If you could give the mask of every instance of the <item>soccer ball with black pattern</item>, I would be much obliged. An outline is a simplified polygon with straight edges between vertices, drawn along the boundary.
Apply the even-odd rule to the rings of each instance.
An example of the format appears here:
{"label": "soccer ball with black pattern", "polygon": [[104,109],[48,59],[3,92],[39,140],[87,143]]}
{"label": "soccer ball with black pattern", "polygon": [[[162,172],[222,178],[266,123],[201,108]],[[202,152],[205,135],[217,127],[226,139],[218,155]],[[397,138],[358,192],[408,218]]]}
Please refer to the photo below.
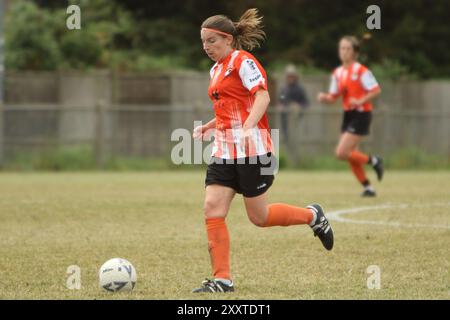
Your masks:
{"label": "soccer ball with black pattern", "polygon": [[105,262],[101,267],[99,271],[99,286],[109,292],[130,291],[134,289],[137,280],[137,276],[136,271],[134,267],[130,262],[125,259],[119,258],[114,258]]}

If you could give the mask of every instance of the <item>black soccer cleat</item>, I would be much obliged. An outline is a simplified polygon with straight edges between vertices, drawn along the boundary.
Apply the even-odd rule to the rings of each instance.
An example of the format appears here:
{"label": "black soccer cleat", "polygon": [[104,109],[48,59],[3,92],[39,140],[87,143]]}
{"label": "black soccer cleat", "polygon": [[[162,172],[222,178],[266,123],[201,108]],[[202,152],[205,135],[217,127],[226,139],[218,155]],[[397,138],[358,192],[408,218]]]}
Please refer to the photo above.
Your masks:
{"label": "black soccer cleat", "polygon": [[321,241],[323,245],[327,250],[331,250],[333,248],[334,240],[333,231],[327,219],[324,214],[322,207],[318,204],[313,204],[306,207],[314,211],[316,215],[316,219],[315,224],[311,227],[314,233],[314,236],[318,236]]}
{"label": "black soccer cleat", "polygon": [[380,181],[381,181],[383,177],[384,171],[383,160],[381,157],[377,156],[375,156],[376,162],[377,163],[372,165],[372,166],[376,173],[379,182]]}
{"label": "black soccer cleat", "polygon": [[369,189],[365,189],[361,194],[361,197],[376,197],[376,192],[373,190]]}
{"label": "black soccer cleat", "polygon": [[212,280],[206,279],[206,280],[202,282],[202,286],[198,288],[192,290],[193,293],[212,293],[217,292],[221,293],[228,292],[234,292],[234,290],[233,281],[230,286],[226,284],[219,280]]}

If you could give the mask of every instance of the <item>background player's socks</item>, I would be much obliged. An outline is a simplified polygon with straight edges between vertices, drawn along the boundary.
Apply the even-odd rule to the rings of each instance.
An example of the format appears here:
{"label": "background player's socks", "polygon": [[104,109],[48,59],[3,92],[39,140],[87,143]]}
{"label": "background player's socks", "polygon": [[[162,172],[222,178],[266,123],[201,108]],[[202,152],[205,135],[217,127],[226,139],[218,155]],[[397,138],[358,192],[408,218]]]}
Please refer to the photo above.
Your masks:
{"label": "background player's socks", "polygon": [[230,242],[229,235],[226,224],[224,218],[213,218],[211,219],[206,219],[206,225],[208,241],[208,247],[211,259],[212,266],[213,270],[213,274],[215,278],[227,279],[231,279],[230,274]]}
{"label": "background player's socks", "polygon": [[364,168],[364,165],[370,162],[370,157],[367,155],[361,152],[355,150],[351,152],[348,158],[348,162],[355,176],[359,182],[363,184],[367,179]]}
{"label": "background player's socks", "polygon": [[314,218],[314,215],[311,209],[297,207],[281,203],[276,203],[268,205],[268,215],[266,223],[265,222],[264,227],[279,226],[286,226],[304,224],[310,224]]}
{"label": "background player's socks", "polygon": [[348,158],[348,161],[352,163],[358,163],[362,165],[369,163],[370,158],[369,157],[369,156],[359,151],[355,151],[357,150],[351,152]]}
{"label": "background player's socks", "polygon": [[353,173],[359,182],[364,185],[365,182],[369,180],[367,179],[363,165],[357,162],[353,162],[349,160],[349,164]]}

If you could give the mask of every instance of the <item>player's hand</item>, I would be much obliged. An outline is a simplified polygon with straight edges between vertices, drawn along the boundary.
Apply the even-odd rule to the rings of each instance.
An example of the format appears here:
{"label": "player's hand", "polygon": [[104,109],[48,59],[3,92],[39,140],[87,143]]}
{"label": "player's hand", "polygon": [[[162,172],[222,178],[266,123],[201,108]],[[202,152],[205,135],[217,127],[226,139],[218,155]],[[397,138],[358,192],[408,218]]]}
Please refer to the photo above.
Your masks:
{"label": "player's hand", "polygon": [[194,139],[198,140],[202,140],[203,137],[205,132],[208,128],[204,125],[200,125],[200,126],[195,127],[192,135]]}
{"label": "player's hand", "polygon": [[320,102],[325,103],[329,102],[329,95],[327,93],[321,92],[317,95],[317,100]]}
{"label": "player's hand", "polygon": [[362,105],[362,101],[359,99],[357,99],[353,97],[352,96],[349,100],[349,102],[350,106],[354,107],[358,107]]}
{"label": "player's hand", "polygon": [[242,151],[244,151],[245,152],[249,147],[250,149],[250,145],[252,142],[252,129],[250,128],[242,128],[240,134],[240,144]]}

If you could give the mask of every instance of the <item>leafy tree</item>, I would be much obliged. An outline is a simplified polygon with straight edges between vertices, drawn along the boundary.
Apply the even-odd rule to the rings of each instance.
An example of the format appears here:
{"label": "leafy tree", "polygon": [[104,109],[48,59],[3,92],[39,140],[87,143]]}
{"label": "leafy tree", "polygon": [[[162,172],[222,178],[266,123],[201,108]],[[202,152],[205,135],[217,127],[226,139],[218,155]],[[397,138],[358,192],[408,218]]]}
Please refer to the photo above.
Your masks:
{"label": "leafy tree", "polygon": [[[130,70],[143,70],[185,68],[207,70],[212,62],[204,55],[199,38],[200,25],[204,19],[215,14],[225,14],[235,21],[248,8],[257,7],[263,16],[267,41],[255,54],[267,68],[292,62],[309,70],[323,70],[327,72],[339,64],[337,53],[337,42],[342,35],[351,34],[361,38],[366,35],[367,40],[363,41],[361,59],[364,63],[376,66],[383,75],[394,77],[405,77],[409,73],[425,78],[450,76],[450,62],[448,15],[450,4],[449,0],[411,0],[407,1],[373,0],[356,1],[352,0],[329,1],[321,0],[214,0],[171,0],[159,1],[137,0],[132,1],[110,0],[15,0],[8,15],[6,64],[9,69],[38,69],[108,67]],[[66,9],[69,4],[79,4],[82,12],[82,30],[68,31],[65,27]],[[372,4],[377,4],[381,9],[381,30],[366,30],[366,8]]]}
{"label": "leafy tree", "polygon": [[9,69],[46,70],[53,70],[57,68],[61,60],[58,43],[55,37],[55,22],[54,18],[50,12],[40,9],[35,3],[18,1],[12,4],[10,14],[7,16],[5,36],[5,64]]}

